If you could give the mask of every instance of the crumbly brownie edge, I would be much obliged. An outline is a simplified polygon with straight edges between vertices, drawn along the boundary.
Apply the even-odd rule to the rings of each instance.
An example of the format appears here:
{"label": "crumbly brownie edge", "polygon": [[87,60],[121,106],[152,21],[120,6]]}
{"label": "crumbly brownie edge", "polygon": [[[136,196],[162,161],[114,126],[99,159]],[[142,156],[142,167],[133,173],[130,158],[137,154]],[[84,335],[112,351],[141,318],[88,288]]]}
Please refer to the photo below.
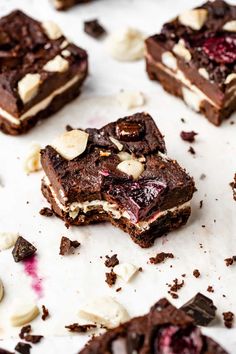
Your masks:
{"label": "crumbly brownie edge", "polygon": [[87,71],[80,80],[79,80],[72,86],[67,90],[53,98],[53,99],[47,108],[39,112],[35,115],[21,122],[20,125],[16,125],[7,120],[0,115],[0,130],[6,134],[12,135],[14,136],[23,134],[29,131],[33,127],[37,124],[37,122],[46,118],[47,118],[55,113],[68,103],[76,98],[80,93],[80,88],[87,75]]}

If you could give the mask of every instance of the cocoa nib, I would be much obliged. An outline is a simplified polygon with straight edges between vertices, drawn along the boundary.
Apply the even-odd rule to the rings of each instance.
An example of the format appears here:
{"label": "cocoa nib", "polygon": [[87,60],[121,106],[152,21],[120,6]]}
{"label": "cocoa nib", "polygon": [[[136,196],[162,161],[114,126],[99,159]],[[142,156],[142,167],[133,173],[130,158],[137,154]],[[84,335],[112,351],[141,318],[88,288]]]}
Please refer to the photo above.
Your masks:
{"label": "cocoa nib", "polygon": [[81,244],[77,241],[72,241],[68,238],[64,236],[61,238],[60,249],[60,255],[64,255],[69,254],[69,253],[71,250],[72,249],[78,248],[80,245]]}
{"label": "cocoa nib", "polygon": [[53,216],[54,213],[53,213],[52,209],[48,208],[49,207],[45,207],[41,209],[39,213],[40,213],[40,215],[44,216],[49,217]]}
{"label": "cocoa nib", "polygon": [[151,264],[157,264],[161,263],[165,261],[165,259],[170,258],[174,258],[174,255],[172,253],[168,253],[162,252],[160,253],[158,253],[155,257],[151,257],[149,260]]}
{"label": "cocoa nib", "polygon": [[42,309],[43,313],[41,319],[42,317],[43,322],[44,321],[49,317],[49,312],[47,308],[43,305],[42,304]]}
{"label": "cocoa nib", "polygon": [[107,273],[106,274],[106,280],[105,280],[106,282],[110,287],[114,285],[116,281],[117,277],[117,276],[113,271],[112,269],[111,272]]}
{"label": "cocoa nib", "polygon": [[12,252],[15,262],[19,262],[25,259],[30,257],[35,254],[37,250],[31,243],[26,240],[21,236],[19,236],[14,247]]}
{"label": "cocoa nib", "polygon": [[184,141],[193,142],[195,141],[195,136],[199,133],[197,133],[193,131],[188,132],[182,131],[180,134],[181,137]]}
{"label": "cocoa nib", "polygon": [[234,319],[234,314],[230,311],[226,312],[223,313],[224,324],[226,328],[232,328]]}
{"label": "cocoa nib", "polygon": [[101,25],[97,19],[93,19],[95,20],[85,21],[84,24],[84,32],[86,33],[92,37],[97,39],[98,38],[104,35],[106,32],[105,28]]}
{"label": "cocoa nib", "polygon": [[81,333],[85,333],[91,330],[92,329],[97,328],[97,326],[93,324],[79,325],[78,323],[74,323],[74,324],[66,326],[64,327],[66,328],[71,332]]}
{"label": "cocoa nib", "polygon": [[119,264],[119,261],[117,257],[117,254],[112,255],[110,258],[107,254],[106,256],[105,265],[107,267],[113,267]]}
{"label": "cocoa nib", "polygon": [[15,350],[16,351],[21,354],[30,354],[30,351],[32,347],[31,345],[27,343],[20,342],[16,345]]}

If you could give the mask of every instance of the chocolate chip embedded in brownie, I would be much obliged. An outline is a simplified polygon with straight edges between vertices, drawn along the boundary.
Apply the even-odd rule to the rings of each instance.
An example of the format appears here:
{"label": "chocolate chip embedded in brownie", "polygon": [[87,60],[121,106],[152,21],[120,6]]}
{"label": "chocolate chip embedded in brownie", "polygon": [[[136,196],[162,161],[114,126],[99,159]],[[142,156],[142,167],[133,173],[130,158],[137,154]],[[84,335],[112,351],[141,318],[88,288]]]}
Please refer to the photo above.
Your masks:
{"label": "chocolate chip embedded in brownie", "polygon": [[21,11],[17,10],[0,19],[0,129],[4,132],[12,135],[16,135],[25,132],[35,125],[38,120],[47,117],[61,108],[79,94],[81,85],[87,74],[87,55],[85,51],[71,43],[69,43],[58,26],[54,22],[48,21],[39,22],[29,17]]}
{"label": "chocolate chip embedded in brownie", "polygon": [[43,193],[51,204],[53,211],[63,219],[68,225],[83,225],[97,222],[108,221],[131,235],[132,239],[142,247],[150,247],[156,238],[186,223],[191,211],[189,202],[194,192],[194,182],[175,160],[167,158],[164,139],[150,115],[146,113],[138,113],[109,124],[100,129],[72,130],[63,134],[42,151],[42,165],[46,175],[43,180],[42,189]]}
{"label": "chocolate chip embedded in brownie", "polygon": [[106,353],[117,354],[129,354],[133,353],[152,354],[177,353],[212,354],[228,354],[224,349],[210,338],[203,335],[198,327],[193,324],[192,318],[187,315],[182,311],[177,309],[173,306],[166,299],[162,299],[154,305],[146,316],[135,318],[128,322],[112,330],[107,331],[106,333],[99,337],[92,339],[79,354],[102,354]]}
{"label": "chocolate chip embedded in brownie", "polygon": [[230,116],[236,109],[236,6],[231,5],[221,0],[210,1],[192,10],[188,10],[163,26],[160,34],[149,37],[146,41],[147,52],[146,57],[147,71],[151,79],[160,81],[165,90],[176,96],[180,97],[194,110],[202,113],[207,117],[209,121],[216,125],[220,125],[222,121]]}
{"label": "chocolate chip embedded in brownie", "polygon": [[73,6],[77,4],[90,2],[92,0],[52,0],[52,2],[55,8],[60,11],[61,10],[66,10]]}

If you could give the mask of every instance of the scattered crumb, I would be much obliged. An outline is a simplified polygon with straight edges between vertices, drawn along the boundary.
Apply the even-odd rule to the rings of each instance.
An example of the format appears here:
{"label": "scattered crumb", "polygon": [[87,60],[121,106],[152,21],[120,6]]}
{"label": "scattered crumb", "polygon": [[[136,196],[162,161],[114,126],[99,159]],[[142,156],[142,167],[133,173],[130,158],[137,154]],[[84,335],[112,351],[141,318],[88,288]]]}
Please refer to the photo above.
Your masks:
{"label": "scattered crumb", "polygon": [[123,289],[120,287],[116,289],[116,292],[119,292]]}
{"label": "scattered crumb", "polygon": [[58,254],[65,256],[63,255],[69,254],[70,250],[73,249],[78,248],[80,245],[81,244],[77,241],[72,241],[68,238],[64,236],[61,238],[60,249],[60,253]]}
{"label": "scattered crumb", "polygon": [[234,176],[234,181],[230,183],[231,189],[232,187],[233,194],[233,198],[236,202],[236,172]]}
{"label": "scattered crumb", "polygon": [[190,146],[188,152],[189,152],[193,155],[197,154],[196,153],[192,146]]}
{"label": "scattered crumb", "polygon": [[105,274],[106,276],[106,280],[105,280],[107,284],[111,287],[115,284],[117,279],[117,275],[113,272],[113,268],[110,272]]}
{"label": "scattered crumb", "polygon": [[84,24],[84,32],[88,34],[90,36],[96,39],[97,39],[106,34],[106,32],[105,28],[101,25],[97,19],[95,19],[93,20],[85,21]]}
{"label": "scattered crumb", "polygon": [[48,208],[49,207],[45,207],[41,209],[39,213],[40,215],[44,216],[49,217],[53,216],[54,213],[53,213],[52,209]]}
{"label": "scattered crumb", "polygon": [[22,326],[21,332],[20,330],[19,336],[21,339],[31,343],[36,344],[40,342],[43,337],[42,335],[32,335],[30,334],[32,330],[32,329],[31,325],[27,325],[23,327]]}
{"label": "scattered crumb", "polygon": [[181,118],[181,122],[184,123],[186,122],[184,118]]}
{"label": "scattered crumb", "polygon": [[203,200],[201,200],[200,203],[199,208],[200,206],[200,210],[203,206]]}
{"label": "scattered crumb", "polygon": [[168,292],[172,297],[173,299],[177,299],[179,297],[177,293],[184,285],[185,283],[183,279],[180,283],[177,278],[173,280],[173,284],[167,284],[170,289]]}
{"label": "scattered crumb", "polygon": [[207,291],[211,293],[214,293],[214,290],[212,286],[208,286]]}
{"label": "scattered crumb", "polygon": [[94,324],[79,325],[78,323],[73,323],[75,324],[65,326],[65,328],[69,330],[71,332],[82,333],[86,333],[91,330],[96,328],[98,327]]}
{"label": "scattered crumb", "polygon": [[154,257],[151,257],[149,260],[151,264],[157,264],[162,263],[166,260],[164,259],[170,258],[174,258],[174,255],[172,253],[168,253],[162,252],[158,254]]}
{"label": "scattered crumb", "polygon": [[143,268],[141,267],[139,267],[138,270],[139,272],[143,272]]}
{"label": "scattered crumb", "polygon": [[234,314],[230,311],[226,312],[224,312],[223,315],[224,323],[225,327],[230,329],[231,327],[232,329],[234,318]]}
{"label": "scattered crumb", "polygon": [[69,125],[66,125],[65,129],[66,131],[70,131],[74,129],[73,128],[72,126],[68,124]]}
{"label": "scattered crumb", "polygon": [[43,313],[41,319],[42,317],[43,322],[44,321],[49,317],[49,312],[47,308],[43,305],[42,304],[42,309]]}
{"label": "scattered crumb", "polygon": [[29,334],[31,331],[32,330],[31,325],[27,325],[23,327],[22,327],[20,331],[19,336],[21,339],[24,339],[25,335]]}
{"label": "scattered crumb", "polygon": [[182,140],[189,142],[194,142],[195,140],[195,136],[199,134],[193,131],[187,132],[183,131],[180,133],[180,138],[181,136]]}
{"label": "scattered crumb", "polygon": [[198,269],[195,269],[193,272],[193,276],[197,278],[199,278],[201,274],[200,273]]}
{"label": "scattered crumb", "polygon": [[200,176],[200,180],[204,180],[206,177],[206,176],[203,172]]}
{"label": "scattered crumb", "polygon": [[107,254],[105,257],[106,257],[105,264],[105,266],[109,268],[112,267],[113,267],[119,264],[119,261],[117,257],[117,254],[112,255],[110,258]]}

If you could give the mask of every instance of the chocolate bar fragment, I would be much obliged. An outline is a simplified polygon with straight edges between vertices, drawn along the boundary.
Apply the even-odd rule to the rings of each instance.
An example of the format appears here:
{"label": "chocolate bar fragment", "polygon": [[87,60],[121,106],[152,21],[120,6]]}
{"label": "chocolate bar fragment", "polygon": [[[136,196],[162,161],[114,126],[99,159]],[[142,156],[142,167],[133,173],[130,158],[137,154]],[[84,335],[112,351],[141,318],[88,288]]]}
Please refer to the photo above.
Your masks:
{"label": "chocolate bar fragment", "polygon": [[178,354],[182,353],[189,354],[227,354],[227,352],[218,344],[210,338],[203,335],[198,327],[194,325],[192,318],[187,315],[181,310],[177,309],[165,299],[161,299],[154,305],[146,316],[135,318],[128,322],[114,329],[110,330],[103,335],[93,339],[88,343],[84,349],[79,352],[79,354],[102,354],[106,353],[113,354],[162,354],[169,353]]}
{"label": "chocolate bar fragment", "polygon": [[41,151],[41,162],[46,175],[42,184],[42,192],[49,202],[54,212],[64,220],[67,225],[85,225],[93,223],[108,221],[130,234],[131,238],[142,247],[150,247],[156,238],[178,228],[186,223],[191,212],[190,201],[194,192],[194,182],[184,170],[179,166],[177,162],[167,157],[164,139],[150,115],[143,113],[138,113],[109,124],[100,129],[74,130],[65,133]]}
{"label": "chocolate bar fragment", "polygon": [[52,0],[52,2],[55,8],[60,11],[69,9],[70,8],[77,4],[86,3],[92,1],[90,0]]}
{"label": "chocolate bar fragment", "polygon": [[50,21],[39,22],[29,17],[21,11],[17,10],[0,19],[0,130],[7,134],[16,135],[24,133],[30,129],[40,120],[49,116],[59,110],[67,103],[79,95],[81,86],[87,75],[88,65],[88,61],[86,52],[73,44],[68,42],[58,26],[54,23]]}
{"label": "chocolate bar fragment", "polygon": [[160,34],[153,35],[146,40],[146,65],[149,78],[153,80],[158,80],[166,91],[183,99],[187,105],[196,111],[205,115],[210,122],[218,126],[236,110],[236,6],[231,5],[221,0],[216,0],[207,2],[201,6],[183,13],[170,22],[164,24]]}
{"label": "chocolate bar fragment", "polygon": [[194,319],[194,323],[197,325],[203,326],[207,326],[214,319],[215,319],[217,309],[213,303],[213,301],[209,298],[200,293],[197,293],[196,295],[185,304],[181,307],[181,309]]}

